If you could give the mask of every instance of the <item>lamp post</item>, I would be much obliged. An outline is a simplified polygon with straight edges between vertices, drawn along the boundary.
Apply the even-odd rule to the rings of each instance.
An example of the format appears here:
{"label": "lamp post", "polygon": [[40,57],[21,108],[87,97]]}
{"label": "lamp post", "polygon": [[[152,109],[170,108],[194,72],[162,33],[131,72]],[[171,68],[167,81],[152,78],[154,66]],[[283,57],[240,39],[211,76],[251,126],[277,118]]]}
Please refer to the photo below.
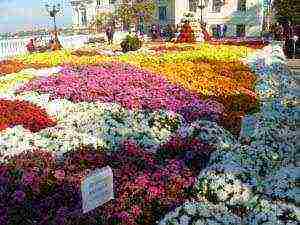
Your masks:
{"label": "lamp post", "polygon": [[267,5],[268,3],[267,8],[267,31],[270,32],[270,24],[271,20],[270,22],[271,18],[270,19],[271,15],[271,6],[272,0],[268,0]]}
{"label": "lamp post", "polygon": [[293,35],[293,59],[297,58],[296,57],[296,42],[298,41],[299,37],[295,35],[294,37]]}
{"label": "lamp post", "polygon": [[54,29],[54,42],[60,49],[61,47],[61,45],[59,41],[57,32],[56,17],[57,14],[60,10],[60,4],[55,5],[54,3],[52,6],[51,6],[47,4],[45,6],[47,11],[49,14],[52,19],[53,17]]}
{"label": "lamp post", "polygon": [[202,26],[204,24],[203,17],[203,10],[205,7],[203,0],[200,0],[200,5],[199,3],[198,7],[200,10],[200,22]]}
{"label": "lamp post", "polygon": [[144,12],[139,12],[138,14],[139,20],[139,24],[138,27],[139,25],[139,30],[140,34],[143,34],[144,32]]}

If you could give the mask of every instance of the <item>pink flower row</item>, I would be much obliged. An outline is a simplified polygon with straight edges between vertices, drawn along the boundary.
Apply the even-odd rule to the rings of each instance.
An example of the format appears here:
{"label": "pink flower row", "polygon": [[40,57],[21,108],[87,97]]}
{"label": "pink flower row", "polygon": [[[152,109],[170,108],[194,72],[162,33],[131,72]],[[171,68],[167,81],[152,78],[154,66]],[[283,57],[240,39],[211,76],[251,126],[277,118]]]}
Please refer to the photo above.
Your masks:
{"label": "pink flower row", "polygon": [[154,110],[161,109],[165,109],[177,112],[181,112],[190,114],[191,112],[195,113],[199,116],[215,115],[220,116],[223,112],[223,108],[222,104],[212,101],[206,102],[200,99],[196,93],[191,93],[180,86],[171,84],[162,77],[127,64],[115,62],[108,62],[95,66],[83,66],[78,68],[70,67],[64,67],[59,76],[43,78],[36,80],[30,82],[17,91],[19,92],[26,91],[37,91],[43,93],[50,93],[52,99],[60,98],[64,98],[74,102],[93,102],[97,101],[106,102],[116,102],[129,109],[150,109]]}

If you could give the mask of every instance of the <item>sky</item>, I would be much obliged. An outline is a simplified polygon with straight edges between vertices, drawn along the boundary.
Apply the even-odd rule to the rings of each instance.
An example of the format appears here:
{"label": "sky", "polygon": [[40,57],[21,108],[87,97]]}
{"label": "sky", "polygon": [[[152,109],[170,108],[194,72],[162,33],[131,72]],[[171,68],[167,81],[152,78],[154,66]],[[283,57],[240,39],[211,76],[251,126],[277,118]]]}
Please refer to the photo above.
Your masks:
{"label": "sky", "polygon": [[52,18],[50,19],[49,15],[46,10],[45,5],[47,3],[50,5],[56,3],[60,3],[63,9],[61,13],[58,14],[57,19],[57,24],[59,28],[63,25],[72,25],[71,6],[69,0],[6,0],[0,0],[0,32],[12,32],[24,30],[29,30],[37,28],[53,28],[53,22]]}

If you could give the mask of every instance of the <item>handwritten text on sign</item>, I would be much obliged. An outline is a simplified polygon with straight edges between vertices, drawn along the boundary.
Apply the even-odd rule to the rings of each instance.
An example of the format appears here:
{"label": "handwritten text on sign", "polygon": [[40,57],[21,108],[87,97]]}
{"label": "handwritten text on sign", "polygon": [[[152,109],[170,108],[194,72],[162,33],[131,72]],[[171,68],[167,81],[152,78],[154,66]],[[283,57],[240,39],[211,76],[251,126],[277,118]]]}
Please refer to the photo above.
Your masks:
{"label": "handwritten text on sign", "polygon": [[110,200],[114,198],[113,193],[113,174],[111,169],[109,166],[101,169],[98,169],[94,171],[90,174],[82,181],[81,185],[82,199],[82,203],[83,213],[85,213],[94,209]]}

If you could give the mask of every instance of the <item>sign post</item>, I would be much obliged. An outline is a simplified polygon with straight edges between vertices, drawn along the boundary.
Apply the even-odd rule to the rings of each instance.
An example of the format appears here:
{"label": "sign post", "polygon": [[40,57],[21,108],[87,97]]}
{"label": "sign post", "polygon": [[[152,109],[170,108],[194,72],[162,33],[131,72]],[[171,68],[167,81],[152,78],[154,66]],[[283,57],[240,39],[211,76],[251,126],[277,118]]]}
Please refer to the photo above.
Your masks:
{"label": "sign post", "polygon": [[101,169],[97,169],[89,174],[81,183],[82,203],[82,207],[83,213],[86,213],[100,206],[114,198],[113,187],[113,174],[111,168],[108,166]]}

